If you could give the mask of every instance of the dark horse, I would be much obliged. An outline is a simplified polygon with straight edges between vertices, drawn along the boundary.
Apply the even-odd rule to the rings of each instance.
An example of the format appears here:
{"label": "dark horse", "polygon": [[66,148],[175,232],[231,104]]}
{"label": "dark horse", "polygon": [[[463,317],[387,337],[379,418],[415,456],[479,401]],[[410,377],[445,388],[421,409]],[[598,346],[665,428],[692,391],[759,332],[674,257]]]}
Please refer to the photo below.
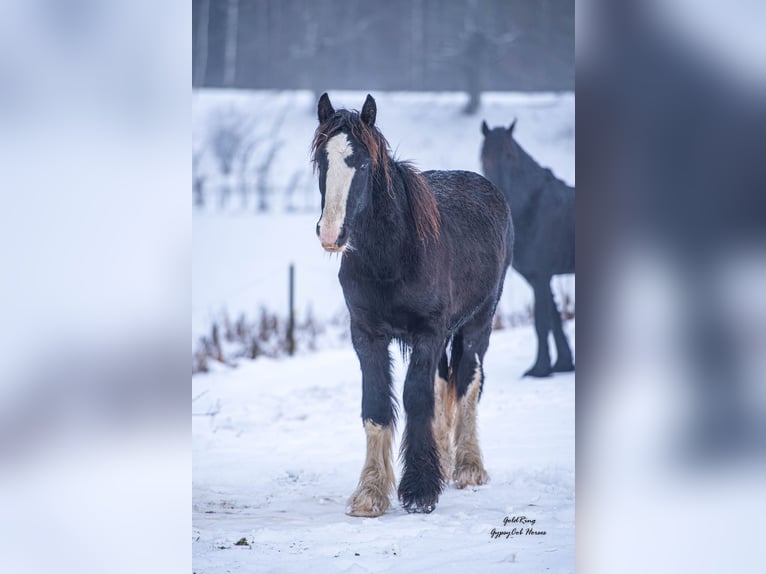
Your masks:
{"label": "dark horse", "polygon": [[[316,229],[324,250],[342,253],[339,278],[350,315],[351,338],[362,369],[362,417],[367,439],[367,453],[358,486],[349,501],[348,515],[377,517],[389,507],[389,495],[395,486],[391,449],[395,414],[389,345],[394,339],[411,355],[402,395],[407,418],[402,447],[403,474],[397,492],[407,512],[432,512],[445,485],[453,478],[458,488],[487,482],[476,430],[476,409],[483,382],[482,361],[487,350],[494,313],[512,255],[513,230],[508,207],[501,193],[481,175],[462,171],[418,171],[409,163],[395,160],[383,135],[375,126],[377,109],[374,99],[368,95],[361,112],[334,109],[326,93],[318,101],[319,124],[313,140],[312,157],[319,174],[322,214]],[[450,362],[446,351],[451,343]]]}
{"label": "dark horse", "polygon": [[[533,288],[535,298],[534,313],[538,347],[536,362],[524,375],[544,378],[553,372],[574,371],[572,355],[550,287],[552,275],[575,273],[575,190],[554,176],[549,169],[541,167],[513,138],[515,119],[509,128],[500,127],[490,130],[486,122],[482,122],[483,143],[481,155],[484,174],[503,192],[510,206],[516,233],[513,260],[513,266]],[[547,338],[552,329],[557,350],[557,362],[552,367]]]}

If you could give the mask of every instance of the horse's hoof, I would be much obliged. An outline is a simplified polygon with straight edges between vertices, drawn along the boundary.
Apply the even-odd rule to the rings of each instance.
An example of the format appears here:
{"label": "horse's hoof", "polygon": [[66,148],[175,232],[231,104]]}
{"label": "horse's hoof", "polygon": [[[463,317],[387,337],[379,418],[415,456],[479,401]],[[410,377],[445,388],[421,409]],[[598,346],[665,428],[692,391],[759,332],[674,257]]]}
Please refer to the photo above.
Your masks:
{"label": "horse's hoof", "polygon": [[569,362],[561,364],[557,362],[552,369],[553,372],[571,372],[575,371],[575,367],[573,363]]}
{"label": "horse's hoof", "polygon": [[382,515],[390,506],[390,501],[388,497],[381,494],[368,491],[362,489],[356,491],[349,500],[346,515],[354,517],[377,517]]}
{"label": "horse's hoof", "polygon": [[419,460],[429,463],[416,468],[413,464],[406,467],[399,484],[398,491],[398,497],[404,509],[409,513],[431,513],[435,508],[444,485],[436,449],[426,452],[432,456]]}
{"label": "horse's hoof", "polygon": [[471,464],[473,465],[466,465],[456,468],[453,476],[456,488],[463,489],[468,486],[477,486],[489,483],[489,476],[483,467]]}
{"label": "horse's hoof", "polygon": [[414,504],[409,506],[403,506],[407,513],[414,514],[416,513],[429,514],[435,509],[435,504],[431,504],[423,505]]}
{"label": "horse's hoof", "polygon": [[352,508],[347,509],[346,514],[352,517],[367,517],[369,518],[382,516],[385,512],[378,509],[374,509],[356,508],[350,507]]}
{"label": "horse's hoof", "polygon": [[542,378],[550,376],[553,372],[551,367],[545,367],[536,365],[531,368],[525,372],[523,376],[529,376],[538,378]]}
{"label": "horse's hoof", "polygon": [[400,489],[399,496],[403,508],[409,513],[423,513],[427,514],[432,512],[436,507],[438,500],[438,492],[430,494],[422,493],[416,494],[412,492],[404,491]]}

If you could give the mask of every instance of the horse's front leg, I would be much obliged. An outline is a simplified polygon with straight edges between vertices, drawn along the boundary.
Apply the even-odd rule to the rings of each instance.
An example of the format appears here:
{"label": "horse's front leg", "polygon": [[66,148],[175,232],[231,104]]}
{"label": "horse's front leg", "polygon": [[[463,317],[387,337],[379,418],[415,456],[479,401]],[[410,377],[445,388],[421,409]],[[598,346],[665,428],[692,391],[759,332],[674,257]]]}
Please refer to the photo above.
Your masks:
{"label": "horse's front leg", "polygon": [[395,486],[395,480],[392,461],[392,444],[394,417],[393,400],[391,394],[390,356],[388,350],[389,338],[373,335],[352,323],[352,341],[360,362],[363,380],[362,416],[367,442],[366,457],[357,488],[349,500],[347,514],[354,516],[370,517],[382,515],[390,506],[389,496]]}
{"label": "horse's front leg", "polygon": [[418,340],[414,345],[404,386],[403,402],[407,418],[402,448],[404,465],[403,475],[399,485],[398,494],[404,508],[409,512],[431,512],[435,507],[444,485],[438,451],[433,431],[434,405],[434,382],[438,360],[443,350],[443,337],[429,337]]}

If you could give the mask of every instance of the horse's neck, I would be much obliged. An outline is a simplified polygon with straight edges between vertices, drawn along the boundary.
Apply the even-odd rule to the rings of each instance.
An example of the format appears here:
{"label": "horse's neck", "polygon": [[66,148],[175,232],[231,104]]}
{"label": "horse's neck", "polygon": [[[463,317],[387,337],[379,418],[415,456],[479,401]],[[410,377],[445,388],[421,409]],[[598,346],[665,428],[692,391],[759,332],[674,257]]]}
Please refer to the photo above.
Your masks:
{"label": "horse's neck", "polygon": [[362,215],[354,248],[355,252],[365,260],[367,264],[380,270],[384,275],[400,266],[404,254],[412,240],[413,230],[408,228],[405,210],[408,205],[403,181],[396,166],[391,164],[391,189],[386,184],[382,178],[376,178],[372,192],[372,201]]}
{"label": "horse's neck", "polygon": [[543,193],[546,181],[549,177],[548,170],[542,167],[519,145],[518,150],[519,158],[518,167],[512,175],[510,201],[512,212],[519,215],[525,212],[534,204],[540,193]]}

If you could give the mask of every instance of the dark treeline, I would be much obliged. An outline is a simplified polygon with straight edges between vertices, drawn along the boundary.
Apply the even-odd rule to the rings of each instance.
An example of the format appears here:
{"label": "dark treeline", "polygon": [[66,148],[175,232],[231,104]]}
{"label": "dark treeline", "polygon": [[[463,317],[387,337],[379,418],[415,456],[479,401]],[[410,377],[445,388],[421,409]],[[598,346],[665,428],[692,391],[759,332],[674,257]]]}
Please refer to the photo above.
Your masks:
{"label": "dark treeline", "polygon": [[311,89],[318,93],[326,89],[400,90],[454,90],[478,93],[488,90],[574,90],[574,0],[193,0],[193,86],[265,89]]}

